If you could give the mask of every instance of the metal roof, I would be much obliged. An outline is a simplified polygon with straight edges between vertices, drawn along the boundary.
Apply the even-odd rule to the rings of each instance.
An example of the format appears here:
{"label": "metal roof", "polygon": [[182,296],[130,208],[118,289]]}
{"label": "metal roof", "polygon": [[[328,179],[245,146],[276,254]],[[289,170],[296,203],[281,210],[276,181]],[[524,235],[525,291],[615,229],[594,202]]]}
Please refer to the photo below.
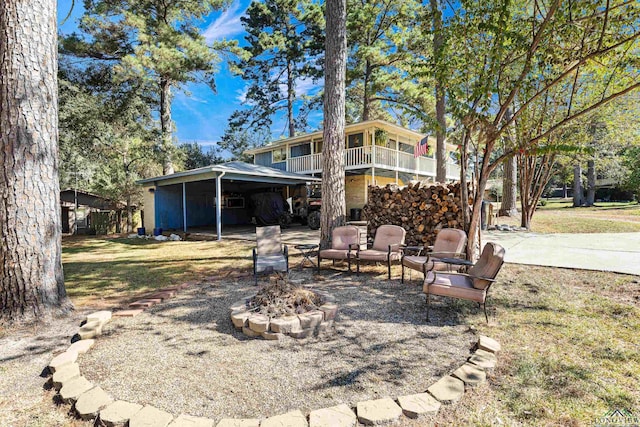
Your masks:
{"label": "metal roof", "polygon": [[296,173],[283,171],[273,168],[248,163],[239,161],[234,161],[217,165],[213,165],[201,168],[179,172],[173,174],[160,176],[137,181],[138,184],[145,185],[168,185],[186,182],[214,179],[221,175],[225,175],[223,179],[231,179],[243,181],[263,182],[281,184],[300,184],[308,182],[321,182],[320,178],[313,177]]}

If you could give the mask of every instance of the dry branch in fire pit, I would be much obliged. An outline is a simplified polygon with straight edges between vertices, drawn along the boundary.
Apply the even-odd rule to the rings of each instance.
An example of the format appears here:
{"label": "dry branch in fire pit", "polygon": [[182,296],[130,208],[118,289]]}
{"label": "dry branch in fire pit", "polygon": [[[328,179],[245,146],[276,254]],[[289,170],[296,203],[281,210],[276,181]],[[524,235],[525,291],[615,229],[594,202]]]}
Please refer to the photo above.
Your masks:
{"label": "dry branch in fire pit", "polygon": [[253,297],[248,301],[249,310],[274,318],[304,313],[316,309],[324,303],[322,296],[302,287],[292,285],[282,280],[277,281],[277,282],[264,287]]}

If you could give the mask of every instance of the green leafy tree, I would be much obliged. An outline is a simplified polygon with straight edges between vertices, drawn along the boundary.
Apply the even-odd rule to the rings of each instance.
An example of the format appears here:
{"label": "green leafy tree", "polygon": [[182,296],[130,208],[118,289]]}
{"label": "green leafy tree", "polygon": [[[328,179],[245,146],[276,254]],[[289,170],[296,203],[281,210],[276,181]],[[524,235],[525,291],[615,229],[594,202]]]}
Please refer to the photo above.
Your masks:
{"label": "green leafy tree", "polygon": [[209,150],[204,150],[202,146],[196,142],[180,144],[178,148],[183,158],[182,164],[185,170],[189,170],[204,167],[215,164],[222,163],[223,159],[219,154],[215,147],[210,147]]}
{"label": "green leafy tree", "polygon": [[78,56],[117,62],[113,68],[118,83],[142,78],[153,82],[157,89],[157,98],[162,137],[160,150],[164,158],[163,173],[173,173],[172,155],[175,149],[173,142],[173,125],[171,117],[172,90],[190,82],[203,82],[215,91],[215,74],[220,52],[227,50],[233,51],[235,44],[222,41],[211,46],[207,44],[197,25],[214,10],[219,10],[227,4],[226,0],[184,0],[180,1],[148,0],[85,0],[86,13],[81,20],[79,27],[82,33],[73,35],[64,39],[62,45],[65,51]]}
{"label": "green leafy tree", "polygon": [[230,121],[233,129],[261,128],[266,129],[271,127],[274,115],[282,111],[286,117],[288,137],[294,137],[297,130],[304,130],[306,126],[306,113],[310,110],[303,108],[310,98],[297,94],[301,81],[315,81],[322,76],[321,56],[323,41],[322,31],[324,23],[320,4],[309,0],[300,1],[286,0],[252,1],[241,20],[247,33],[246,38],[248,45],[244,48],[246,54],[234,63],[234,68],[240,71],[242,78],[249,83],[245,97],[249,108],[239,110],[234,113]]}
{"label": "green leafy tree", "polygon": [[271,141],[271,135],[268,129],[262,128],[258,128],[255,130],[229,126],[226,130],[221,140],[218,144],[219,149],[230,153],[230,160],[250,161],[250,156],[244,154],[245,150],[265,145]]}
{"label": "green leafy tree", "polygon": [[[634,24],[640,15],[640,5],[634,2],[586,1],[565,2],[554,0],[543,6],[535,1],[520,3],[472,1],[461,3],[449,23],[449,53],[446,59],[450,71],[447,85],[450,110],[462,128],[463,182],[466,178],[467,150],[473,141],[479,148],[479,159],[475,174],[478,178],[472,198],[474,202],[467,224],[470,256],[476,249],[476,237],[479,223],[482,197],[490,175],[504,159],[514,154],[518,147],[507,148],[499,157],[492,156],[499,146],[498,142],[519,117],[529,110],[538,99],[552,93],[561,110],[556,120],[546,121],[526,143],[527,147],[535,147],[559,129],[639,87],[638,74],[638,39],[640,32]],[[512,117],[506,118],[507,111],[512,111]]]}
{"label": "green leafy tree", "polygon": [[87,67],[74,67],[64,57],[60,69],[60,106],[61,180],[69,186],[78,187],[78,180],[82,187],[111,199],[125,202],[127,214],[127,232],[132,230],[133,207],[142,203],[141,190],[136,181],[142,178],[157,175],[161,170],[158,152],[159,131],[153,118],[149,100],[153,88],[140,79],[116,85],[112,81],[112,67],[106,64],[94,64]]}
{"label": "green leafy tree", "polygon": [[378,118],[388,120],[392,117],[387,109],[397,105],[407,106],[405,94],[415,89],[415,81],[407,79],[405,66],[412,54],[407,48],[413,33],[411,29],[419,9],[419,3],[413,0],[400,2],[392,0],[348,0],[347,24],[349,53],[347,68],[347,102],[350,112],[350,121],[365,121]]}

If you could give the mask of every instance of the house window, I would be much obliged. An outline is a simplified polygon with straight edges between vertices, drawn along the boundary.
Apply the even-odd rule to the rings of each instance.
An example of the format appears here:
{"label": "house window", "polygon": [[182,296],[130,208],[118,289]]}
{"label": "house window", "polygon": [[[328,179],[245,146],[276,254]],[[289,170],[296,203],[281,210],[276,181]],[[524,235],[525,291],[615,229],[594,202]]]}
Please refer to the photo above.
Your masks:
{"label": "house window", "polygon": [[280,147],[282,148],[277,148],[272,151],[272,163],[276,163],[286,161],[287,157],[287,148],[285,147]]}
{"label": "house window", "polygon": [[349,135],[348,138],[348,148],[351,148],[362,147],[364,138],[363,137],[363,133],[359,133],[357,134]]}
{"label": "house window", "polygon": [[323,148],[323,141],[321,140],[316,140],[318,141],[314,141],[314,153],[321,153]]}
{"label": "house window", "polygon": [[310,143],[302,143],[304,144],[300,144],[292,146],[291,147],[291,153],[290,153],[292,158],[297,157],[309,155],[311,154],[311,148]]}
{"label": "house window", "polygon": [[414,145],[411,145],[406,143],[400,142],[399,145],[399,151],[413,154],[414,152]]}

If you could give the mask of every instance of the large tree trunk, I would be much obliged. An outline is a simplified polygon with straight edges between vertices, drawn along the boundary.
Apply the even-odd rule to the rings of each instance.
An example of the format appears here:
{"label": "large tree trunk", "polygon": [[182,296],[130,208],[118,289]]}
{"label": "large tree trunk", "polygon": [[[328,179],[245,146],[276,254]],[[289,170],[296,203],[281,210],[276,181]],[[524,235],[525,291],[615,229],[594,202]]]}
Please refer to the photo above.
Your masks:
{"label": "large tree trunk", "polygon": [[[436,118],[438,125],[436,133],[436,182],[446,182],[447,178],[447,171],[446,128],[447,126],[445,114],[446,111],[444,86],[442,80],[442,71],[438,68],[436,75],[435,87],[436,109]],[[442,15],[438,5],[438,0],[430,0],[433,24],[433,52],[437,68],[441,65],[442,52],[444,41]]]}
{"label": "large tree trunk", "polygon": [[162,148],[163,160],[163,175],[174,174],[174,168],[172,160],[172,142],[173,130],[171,114],[171,82],[165,78],[161,78],[160,83],[160,109]]}
{"label": "large tree trunk", "polygon": [[586,206],[593,206],[595,202],[596,181],[595,162],[592,158],[587,163],[588,168],[587,171],[587,189]]}
{"label": "large tree trunk", "polygon": [[295,83],[293,75],[292,65],[290,61],[287,64],[287,114],[289,133],[289,137],[295,137],[295,127],[294,112],[293,105],[295,101]]}
{"label": "large tree trunk", "polygon": [[61,259],[61,222],[58,173],[57,57],[56,3],[48,0],[0,1],[0,112],[0,228],[2,237],[0,245],[0,324],[41,319],[57,312],[63,312],[72,308],[65,291]]}
{"label": "large tree trunk", "polygon": [[334,228],[344,224],[346,207],[345,194],[344,151],[345,103],[345,78],[347,53],[346,30],[346,0],[326,0],[326,33],[324,114],[323,137],[323,164],[322,187],[321,228],[321,240],[320,244],[322,248],[330,246],[331,234]]}
{"label": "large tree trunk", "polygon": [[517,172],[517,160],[515,155],[504,160],[504,173],[503,177],[502,200],[501,207],[499,211],[499,216],[513,216],[517,215],[517,187],[518,183]]}
{"label": "large tree trunk", "polygon": [[370,104],[369,87],[369,83],[371,71],[370,63],[367,59],[365,69],[363,84],[363,102],[362,121],[364,122],[370,120]]}
{"label": "large tree trunk", "polygon": [[574,171],[573,194],[573,206],[578,207],[582,206],[583,200],[583,194],[581,178],[582,180],[582,170],[580,164],[574,164]]}

